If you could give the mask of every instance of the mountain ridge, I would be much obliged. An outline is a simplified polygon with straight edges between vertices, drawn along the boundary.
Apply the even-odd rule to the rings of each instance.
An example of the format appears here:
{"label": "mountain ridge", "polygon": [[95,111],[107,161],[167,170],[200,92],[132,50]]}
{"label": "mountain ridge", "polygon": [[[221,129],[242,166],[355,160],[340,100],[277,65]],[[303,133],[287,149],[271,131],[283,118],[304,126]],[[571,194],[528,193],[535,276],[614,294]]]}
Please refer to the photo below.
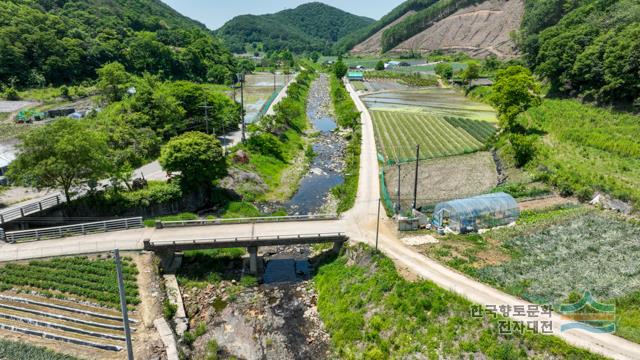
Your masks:
{"label": "mountain ridge", "polygon": [[273,14],[236,16],[214,32],[224,40],[233,52],[240,53],[246,51],[247,47],[261,44],[264,51],[275,51],[287,49],[297,53],[308,51],[315,51],[328,52],[337,41],[369,24],[374,23],[373,19],[355,15],[334,7],[318,2],[314,2],[301,5],[293,9],[287,9]]}

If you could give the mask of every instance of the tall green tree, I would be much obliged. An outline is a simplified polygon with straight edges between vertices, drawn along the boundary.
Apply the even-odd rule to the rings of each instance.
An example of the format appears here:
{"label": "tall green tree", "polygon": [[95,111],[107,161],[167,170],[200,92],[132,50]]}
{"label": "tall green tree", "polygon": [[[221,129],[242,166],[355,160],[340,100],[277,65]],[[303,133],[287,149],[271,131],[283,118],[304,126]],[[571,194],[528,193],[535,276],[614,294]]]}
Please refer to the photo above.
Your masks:
{"label": "tall green tree", "polygon": [[498,71],[492,93],[489,99],[494,105],[498,111],[502,128],[511,132],[518,132],[521,127],[516,123],[516,116],[533,106],[539,105],[541,100],[540,88],[530,70],[521,66],[510,66],[508,68]]}
{"label": "tall green tree", "polygon": [[336,77],[336,78],[341,79],[347,74],[348,70],[348,68],[346,64],[340,59],[334,64],[333,68],[333,72]]}
{"label": "tall green tree", "polygon": [[101,93],[107,101],[112,102],[120,101],[123,97],[127,86],[131,78],[130,74],[128,73],[123,65],[117,62],[111,62],[113,63],[106,64],[97,70],[98,78],[97,86]]}
{"label": "tall green tree", "polygon": [[73,194],[73,189],[85,185],[90,181],[96,181],[107,176],[110,165],[108,158],[109,151],[105,134],[90,128],[86,123],[70,119],[61,119],[42,127],[35,128],[21,138],[21,142],[18,146],[18,155],[15,161],[11,164],[7,175],[13,183],[40,188],[61,189],[69,202]]}
{"label": "tall green tree", "polygon": [[451,64],[447,62],[440,62],[442,63],[438,63],[435,67],[435,70],[436,74],[440,76],[444,79],[446,80],[450,80],[453,76],[453,68]]}
{"label": "tall green tree", "polygon": [[161,154],[159,161],[164,170],[170,173],[179,173],[182,185],[199,189],[208,189],[216,180],[221,178],[226,175],[226,161],[223,155],[223,150],[219,141],[213,136],[198,132],[187,132],[170,140],[167,144],[162,147]]}

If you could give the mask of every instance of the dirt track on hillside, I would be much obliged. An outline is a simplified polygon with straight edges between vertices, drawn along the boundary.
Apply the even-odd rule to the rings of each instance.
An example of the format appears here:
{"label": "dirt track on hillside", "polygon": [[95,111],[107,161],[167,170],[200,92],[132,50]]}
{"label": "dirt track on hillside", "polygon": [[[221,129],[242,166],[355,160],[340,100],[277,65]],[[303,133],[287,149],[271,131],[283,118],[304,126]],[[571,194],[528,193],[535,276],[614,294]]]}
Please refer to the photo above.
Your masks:
{"label": "dirt track on hillside", "polygon": [[428,29],[418,34],[397,46],[390,52],[402,52],[413,51],[424,52],[439,49],[458,51],[463,51],[477,56],[496,55],[501,58],[508,58],[517,54],[513,43],[510,38],[510,33],[520,27],[524,11],[524,0],[491,0],[478,5],[465,8],[438,22]]}

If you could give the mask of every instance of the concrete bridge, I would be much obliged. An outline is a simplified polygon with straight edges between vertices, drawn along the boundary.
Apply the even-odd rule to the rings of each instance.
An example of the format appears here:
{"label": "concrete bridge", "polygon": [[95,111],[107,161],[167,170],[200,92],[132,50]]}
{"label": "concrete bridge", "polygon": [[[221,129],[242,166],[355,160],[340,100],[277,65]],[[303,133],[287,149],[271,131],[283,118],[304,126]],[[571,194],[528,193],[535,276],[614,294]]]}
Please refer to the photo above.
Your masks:
{"label": "concrete bridge", "polygon": [[337,252],[349,238],[343,233],[319,233],[316,234],[278,235],[247,237],[223,238],[195,239],[173,240],[144,240],[144,250],[156,252],[161,257],[163,266],[165,270],[172,271],[180,267],[182,259],[182,251],[233,248],[247,248],[250,258],[250,272],[257,275],[259,269],[258,264],[258,248],[262,246],[280,246],[333,243],[333,250]]}

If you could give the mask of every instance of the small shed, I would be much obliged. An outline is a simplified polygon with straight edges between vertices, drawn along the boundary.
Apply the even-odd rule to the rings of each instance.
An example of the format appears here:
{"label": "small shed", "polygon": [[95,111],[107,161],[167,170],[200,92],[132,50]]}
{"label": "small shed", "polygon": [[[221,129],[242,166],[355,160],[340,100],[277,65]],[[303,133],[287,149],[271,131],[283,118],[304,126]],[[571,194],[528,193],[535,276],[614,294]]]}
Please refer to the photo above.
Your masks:
{"label": "small shed", "polygon": [[347,73],[348,80],[353,81],[364,81],[364,73],[360,71],[351,71]]}
{"label": "small shed", "polygon": [[448,228],[452,231],[459,233],[466,233],[510,224],[516,221],[520,215],[519,207],[517,202],[511,195],[504,193],[494,193],[465,199],[461,199],[440,203],[435,207],[432,219],[432,224],[438,228]]}

